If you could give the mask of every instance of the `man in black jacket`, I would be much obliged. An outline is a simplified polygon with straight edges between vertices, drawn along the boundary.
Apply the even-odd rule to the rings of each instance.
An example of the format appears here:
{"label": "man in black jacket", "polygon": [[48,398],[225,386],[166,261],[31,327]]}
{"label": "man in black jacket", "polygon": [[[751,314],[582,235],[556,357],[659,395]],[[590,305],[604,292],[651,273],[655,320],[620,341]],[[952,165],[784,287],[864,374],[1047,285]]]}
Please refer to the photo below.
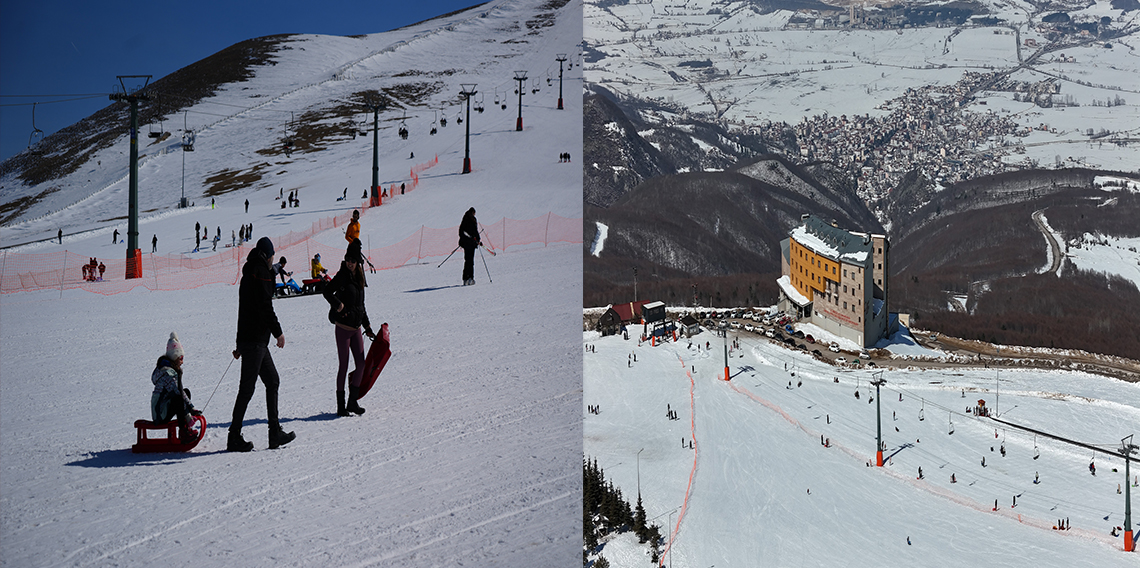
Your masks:
{"label": "man in black jacket", "polygon": [[464,249],[464,261],[462,277],[463,279],[463,285],[471,285],[475,284],[474,277],[474,266],[473,262],[475,249],[481,244],[478,234],[478,226],[475,214],[475,210],[472,206],[465,214],[459,227],[459,246]]}
{"label": "man in black jacket", "polygon": [[227,451],[249,452],[254,446],[240,435],[246,409],[254,393],[257,379],[259,375],[266,388],[269,448],[274,449],[295,439],[295,433],[283,431],[279,423],[278,410],[278,397],[279,377],[269,351],[269,334],[277,338],[277,346],[283,349],[285,342],[282,329],[273,309],[272,300],[275,284],[271,266],[274,251],[272,243],[267,237],[263,237],[249,254],[243,267],[239,290],[238,322],[234,358],[242,358],[240,382],[229,432]]}

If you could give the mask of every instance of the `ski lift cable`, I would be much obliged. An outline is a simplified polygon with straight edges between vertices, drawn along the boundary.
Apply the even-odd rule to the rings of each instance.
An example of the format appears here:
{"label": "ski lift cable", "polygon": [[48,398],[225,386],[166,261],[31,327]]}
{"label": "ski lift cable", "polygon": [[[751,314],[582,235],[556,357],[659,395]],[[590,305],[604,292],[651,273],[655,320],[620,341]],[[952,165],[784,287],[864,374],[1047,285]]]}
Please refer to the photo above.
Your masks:
{"label": "ski lift cable", "polygon": [[[40,101],[24,103],[8,103],[0,104],[0,107],[8,107],[31,106],[41,104],[46,104],[70,102],[100,98],[106,98],[107,95],[102,95],[100,96],[83,96],[75,98],[49,101]],[[7,95],[0,95],[1,96],[9,96]]]}
{"label": "ski lift cable", "polygon": [[[1019,491],[1025,494],[1024,487],[982,475],[976,475],[978,479],[1004,488],[1009,491]],[[1081,503],[1076,503],[1054,498],[1052,502],[1064,504],[1075,509],[1099,514],[1101,508],[1094,508]],[[933,461],[945,461],[945,457],[932,453],[924,448],[917,446],[913,446],[908,450],[913,453],[921,454]],[[830,411],[825,407],[821,407],[817,401],[808,398],[797,390],[792,396],[798,397],[803,401],[811,404],[813,408],[818,408],[824,411]],[[868,429],[855,426],[848,427],[857,435],[872,437],[873,433]],[[950,415],[958,414],[967,418],[973,418],[980,423],[982,419],[969,415],[964,415],[947,410]],[[804,374],[805,378],[813,378],[822,380],[825,378],[811,374]],[[960,467],[966,467],[959,463],[945,462]],[[767,383],[772,381],[762,376],[761,381]],[[769,386],[782,388],[782,385],[769,384]]]}
{"label": "ski lift cable", "polygon": [[[1008,491],[1026,493],[1023,486],[1003,481],[989,476],[970,473],[978,479]],[[946,460],[944,456],[937,455],[917,445],[909,447],[908,452],[920,454],[933,462],[944,462],[964,470],[966,466],[960,463]],[[1054,498],[1049,501],[1065,505],[1079,511],[1099,514],[1101,508],[1095,508],[1079,503]],[[875,434],[867,428],[863,428],[856,426],[849,426],[850,430],[856,434],[855,439],[863,436],[872,438]],[[812,404],[814,408],[827,411],[827,407],[821,407],[817,402],[802,395],[797,388],[796,392],[792,395]],[[768,377],[761,377],[762,382],[772,382],[764,380]],[[769,386],[779,387],[783,385],[773,385]]]}

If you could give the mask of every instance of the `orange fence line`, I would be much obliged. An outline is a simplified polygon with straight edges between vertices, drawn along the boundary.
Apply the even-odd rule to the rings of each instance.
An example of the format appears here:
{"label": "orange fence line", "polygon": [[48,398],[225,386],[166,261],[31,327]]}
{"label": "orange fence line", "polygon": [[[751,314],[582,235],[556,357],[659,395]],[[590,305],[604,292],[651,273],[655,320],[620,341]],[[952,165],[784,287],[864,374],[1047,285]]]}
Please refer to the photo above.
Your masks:
{"label": "orange fence line", "polygon": [[[82,266],[88,264],[90,257],[67,251],[47,253],[17,253],[5,251],[0,259],[0,293],[52,289],[80,289],[103,294],[117,294],[141,286],[151,290],[179,290],[220,283],[236,284],[240,277],[240,270],[249,249],[241,244],[204,256],[144,254],[142,258],[142,278],[126,279],[126,259],[99,259],[107,268],[100,281],[87,281]],[[521,220],[503,218],[495,223],[481,226],[487,247],[501,251],[529,245],[582,242],[582,219],[567,218],[549,213],[535,219]],[[377,269],[397,268],[411,261],[446,255],[454,251],[458,238],[458,226],[442,229],[422,227],[394,245],[365,250],[366,255]],[[289,265],[298,281],[309,277],[309,260],[316,254],[336,260],[345,248],[315,242],[312,237],[325,231],[345,225],[351,219],[351,210],[342,214],[318,220],[307,231],[294,231],[272,239],[278,255],[302,258]],[[362,214],[370,208],[366,205],[361,205]],[[336,263],[326,261],[334,269]]]}

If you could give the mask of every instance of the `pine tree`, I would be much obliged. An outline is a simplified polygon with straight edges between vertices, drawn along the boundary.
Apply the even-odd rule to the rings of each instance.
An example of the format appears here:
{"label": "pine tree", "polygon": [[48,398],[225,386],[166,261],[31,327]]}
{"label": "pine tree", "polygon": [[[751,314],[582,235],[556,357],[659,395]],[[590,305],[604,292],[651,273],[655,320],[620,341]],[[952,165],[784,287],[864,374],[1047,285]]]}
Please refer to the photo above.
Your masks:
{"label": "pine tree", "polygon": [[648,539],[645,523],[646,517],[641,498],[639,495],[635,512],[633,525],[635,533],[639,536],[639,543],[645,543]]}

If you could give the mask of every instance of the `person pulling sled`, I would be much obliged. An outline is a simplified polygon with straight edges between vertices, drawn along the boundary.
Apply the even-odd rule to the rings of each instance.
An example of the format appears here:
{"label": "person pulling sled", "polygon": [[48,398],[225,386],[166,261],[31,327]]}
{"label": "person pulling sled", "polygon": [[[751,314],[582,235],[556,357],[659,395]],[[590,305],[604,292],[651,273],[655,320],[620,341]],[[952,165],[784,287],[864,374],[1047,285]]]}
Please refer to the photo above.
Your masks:
{"label": "person pulling sled", "polygon": [[275,449],[295,439],[295,432],[285,432],[280,425],[278,410],[278,392],[280,380],[268,348],[270,334],[275,337],[278,348],[284,348],[285,340],[281,326],[275,314],[272,301],[276,279],[272,271],[273,243],[266,237],[262,237],[248,255],[240,279],[235,357],[242,360],[240,381],[228,437],[227,451],[252,452],[253,444],[242,437],[241,432],[245,413],[254,393],[258,376],[265,384],[269,449]]}

